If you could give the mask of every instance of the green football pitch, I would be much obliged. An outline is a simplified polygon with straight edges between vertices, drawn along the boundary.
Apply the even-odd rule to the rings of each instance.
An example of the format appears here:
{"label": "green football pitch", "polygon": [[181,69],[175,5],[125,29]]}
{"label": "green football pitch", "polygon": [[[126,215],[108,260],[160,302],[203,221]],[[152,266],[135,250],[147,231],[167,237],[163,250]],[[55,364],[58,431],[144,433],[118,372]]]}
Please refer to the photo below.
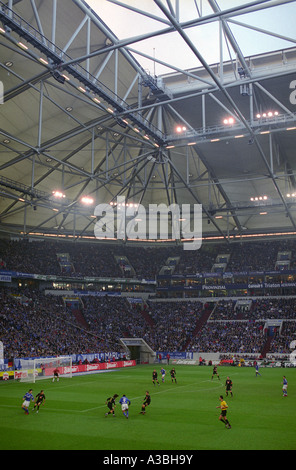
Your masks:
{"label": "green football pitch", "polygon": [[[160,365],[141,365],[102,373],[61,379],[53,384],[49,379],[30,384],[13,381],[0,383],[0,450],[162,450],[296,450],[296,369],[270,368],[260,368],[261,376],[256,377],[254,368],[218,367],[220,382],[216,376],[211,381],[212,367],[175,365],[177,383],[172,383],[168,372],[172,366],[165,366],[167,372],[165,383],[161,383]],[[41,406],[39,413],[35,413],[31,403],[29,416],[21,410],[22,398],[31,386],[34,396],[43,388],[46,396],[45,406]],[[219,420],[219,397],[222,393],[229,406],[227,416],[233,428],[227,429]],[[106,416],[106,398],[117,392],[118,396],[115,417]],[[118,400],[123,393],[131,400],[128,420],[123,415]],[[150,391],[151,403],[145,415],[139,414],[146,390]],[[227,375],[233,380],[233,397],[225,395],[225,382]],[[282,397],[282,378],[285,374],[288,380],[288,397]],[[157,369],[160,385],[152,386],[152,370]]]}

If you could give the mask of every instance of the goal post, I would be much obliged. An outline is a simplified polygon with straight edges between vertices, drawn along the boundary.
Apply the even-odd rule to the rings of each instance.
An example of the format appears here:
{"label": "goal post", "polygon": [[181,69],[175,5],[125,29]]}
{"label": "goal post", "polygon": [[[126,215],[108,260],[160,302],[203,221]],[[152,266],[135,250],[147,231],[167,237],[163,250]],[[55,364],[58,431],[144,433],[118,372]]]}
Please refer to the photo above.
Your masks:
{"label": "goal post", "polygon": [[34,383],[38,380],[47,379],[52,379],[54,376],[54,371],[57,369],[60,377],[67,378],[72,378],[72,356],[56,356],[58,357],[44,358],[42,357],[34,359],[20,359],[21,370],[17,372],[21,382],[25,382]]}

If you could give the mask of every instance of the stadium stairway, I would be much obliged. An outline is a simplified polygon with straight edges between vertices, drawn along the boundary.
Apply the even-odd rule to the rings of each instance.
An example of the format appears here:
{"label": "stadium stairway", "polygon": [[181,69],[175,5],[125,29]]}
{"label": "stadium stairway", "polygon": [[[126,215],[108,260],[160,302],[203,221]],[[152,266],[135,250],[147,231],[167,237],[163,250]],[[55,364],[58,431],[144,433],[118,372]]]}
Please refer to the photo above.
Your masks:
{"label": "stadium stairway", "polygon": [[89,326],[81,310],[79,309],[72,309],[72,313],[74,316],[78,324],[79,325],[84,328],[88,328]]}
{"label": "stadium stairway", "polygon": [[150,315],[147,310],[147,305],[145,302],[144,308],[140,309],[140,312],[142,316],[148,325],[153,328],[155,327],[155,324],[153,319]]}
{"label": "stadium stairway", "polygon": [[271,343],[273,338],[272,336],[268,336],[266,341],[261,352],[262,359],[263,358],[265,358],[267,353],[269,352],[270,346]]}
{"label": "stadium stairway", "polygon": [[182,350],[185,351],[192,341],[208,320],[213,310],[208,308],[205,308],[200,318],[197,320],[196,325],[194,329],[190,338],[188,338],[183,347]]}
{"label": "stadium stairway", "polygon": [[244,312],[239,312],[236,318],[236,320],[243,320],[244,318],[244,314],[245,316]]}

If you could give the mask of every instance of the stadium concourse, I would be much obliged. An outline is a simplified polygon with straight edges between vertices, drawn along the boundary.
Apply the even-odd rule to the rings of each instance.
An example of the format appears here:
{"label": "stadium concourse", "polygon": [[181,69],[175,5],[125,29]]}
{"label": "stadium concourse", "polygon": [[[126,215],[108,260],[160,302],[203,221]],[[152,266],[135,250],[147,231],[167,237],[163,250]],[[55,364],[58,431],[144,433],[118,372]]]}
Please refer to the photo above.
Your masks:
{"label": "stadium concourse", "polygon": [[[154,360],[161,356],[165,362],[168,352],[171,358],[206,357],[211,353],[220,360],[230,359],[247,364],[259,359],[271,362],[288,363],[291,352],[291,344],[296,335],[295,294],[295,278],[296,242],[291,240],[228,246],[219,245],[204,247],[192,257],[174,247],[147,249],[113,245],[76,245],[75,251],[71,242],[2,241],[0,252],[1,263],[1,306],[0,317],[1,339],[4,349],[4,370],[14,370],[22,358],[72,355],[73,363],[122,360],[127,355],[119,338],[142,338],[155,353]],[[227,257],[226,269],[213,271],[218,256]],[[61,259],[66,257],[71,268],[66,273]],[[121,269],[123,257],[130,270]],[[107,278],[101,278],[105,266]],[[178,274],[165,272],[170,268]],[[91,277],[86,275],[89,265]]]}

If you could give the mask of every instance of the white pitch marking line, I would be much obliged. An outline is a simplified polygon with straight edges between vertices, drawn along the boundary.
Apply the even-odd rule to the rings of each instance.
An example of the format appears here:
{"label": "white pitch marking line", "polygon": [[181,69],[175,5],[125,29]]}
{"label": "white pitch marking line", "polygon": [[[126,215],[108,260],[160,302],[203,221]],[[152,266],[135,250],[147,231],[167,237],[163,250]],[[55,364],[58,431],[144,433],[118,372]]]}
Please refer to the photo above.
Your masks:
{"label": "white pitch marking line", "polygon": [[[153,394],[154,396],[160,394],[166,393],[179,390],[181,388],[186,388],[186,387],[206,382],[210,382],[212,381],[208,379],[200,382],[195,382],[190,384],[184,385],[178,386],[180,385],[176,385],[176,387],[169,389],[157,392]],[[81,413],[83,413],[106,407],[106,405],[101,405],[96,407],[78,411]],[[137,400],[143,398],[142,394],[141,396],[131,398],[131,401]],[[204,388],[196,391],[200,392],[212,389],[213,388]],[[220,388],[220,386],[224,386],[219,382],[217,388]],[[191,392],[191,391],[192,390],[188,391]]]}

